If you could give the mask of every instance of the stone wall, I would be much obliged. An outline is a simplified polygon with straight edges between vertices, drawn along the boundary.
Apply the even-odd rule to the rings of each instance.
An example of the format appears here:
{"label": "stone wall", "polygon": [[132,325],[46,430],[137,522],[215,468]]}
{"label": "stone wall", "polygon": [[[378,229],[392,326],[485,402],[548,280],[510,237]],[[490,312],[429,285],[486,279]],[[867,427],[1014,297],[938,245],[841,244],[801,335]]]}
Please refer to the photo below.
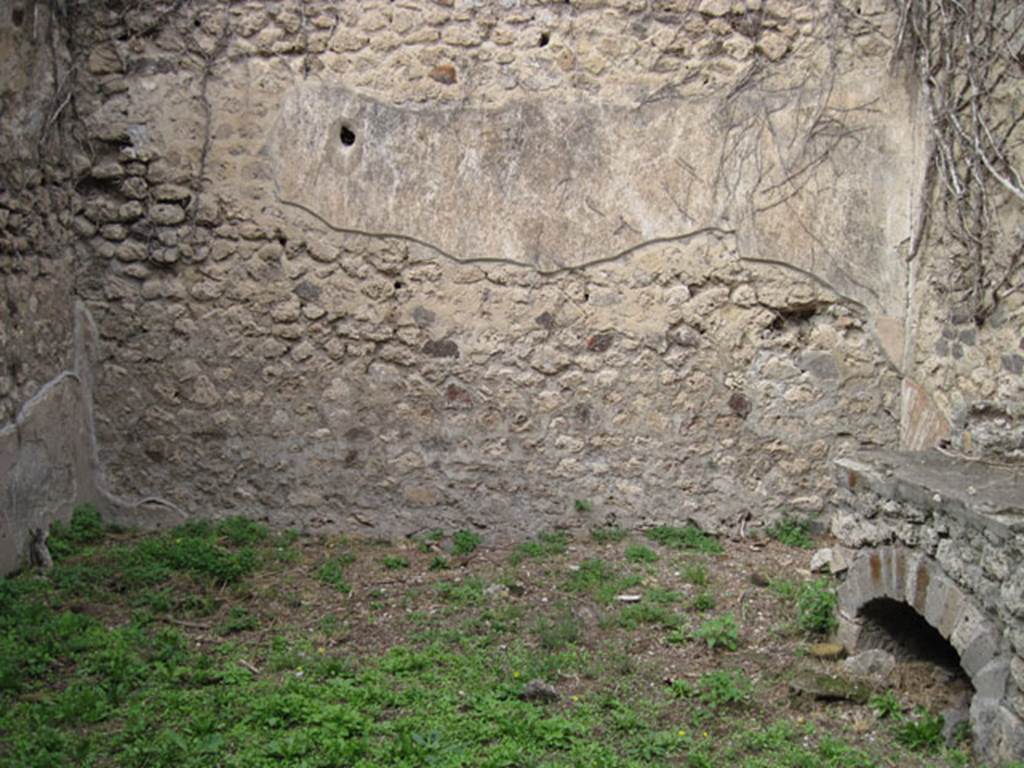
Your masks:
{"label": "stone wall", "polygon": [[[4,161],[0,402],[6,423],[49,381],[70,369],[73,299],[94,316],[100,338],[96,390],[99,465],[118,497],[157,498],[190,514],[245,513],[305,527],[356,527],[397,534],[435,525],[476,525],[511,534],[557,525],[695,520],[716,530],[763,524],[786,507],[816,514],[834,494],[828,462],[861,445],[925,447],[950,436],[964,451],[1020,453],[1019,294],[1009,290],[985,321],[965,314],[942,284],[954,254],[927,211],[928,119],[913,74],[892,63],[899,16],[882,3],[601,0],[476,2],[156,4],[53,4],[26,2],[5,5],[0,34],[13,77],[5,82],[0,129],[14,150]],[[1020,207],[997,199],[1003,262],[1010,257]]]}
{"label": "stone wall", "polygon": [[72,16],[81,75],[74,105],[83,122],[83,152],[74,160],[77,290],[96,319],[101,341],[96,397],[100,461],[118,494],[162,496],[193,515],[245,513],[307,528],[354,528],[389,534],[467,524],[506,535],[565,525],[695,520],[713,529],[763,525],[786,507],[817,514],[834,491],[827,463],[860,444],[893,445],[898,438],[906,273],[898,251],[912,224],[915,108],[909,83],[886,69],[895,16],[872,4],[589,2],[407,2],[88,5]]}
{"label": "stone wall", "polygon": [[0,5],[0,145],[3,149],[0,164],[0,574],[26,561],[31,530],[48,528],[52,521],[69,513],[72,501],[87,499],[91,471],[79,461],[85,443],[83,398],[73,350],[75,262],[68,230],[74,199],[69,182],[69,172],[62,160],[67,141],[65,112],[70,55],[65,42],[65,29],[45,2],[13,2]]}
{"label": "stone wall", "polygon": [[74,266],[67,229],[73,204],[67,182],[69,176],[60,158],[65,123],[58,112],[69,60],[62,29],[44,3],[5,3],[0,10],[0,66],[6,74],[0,84],[0,145],[4,146],[0,174],[0,275],[3,279],[0,313],[0,423],[11,422],[22,405],[71,363]]}
{"label": "stone wall", "polygon": [[913,454],[876,452],[846,458],[836,463],[841,490],[833,529],[841,544],[858,550],[846,556],[852,563],[839,589],[840,638],[849,649],[861,647],[862,609],[873,599],[888,598],[909,604],[951,643],[975,688],[971,712],[973,742],[979,754],[999,765],[1024,758],[1024,572],[1018,567],[1024,554],[1024,487],[1020,474],[1009,469],[944,456],[936,452]]}
{"label": "stone wall", "polygon": [[[927,158],[931,183],[917,206],[921,218],[907,252],[910,280],[906,371],[913,383],[915,408],[905,409],[905,445],[915,448],[928,448],[944,438],[964,454],[1019,462],[1024,456],[1024,425],[1021,418],[1024,390],[1024,190],[1019,173],[1024,166],[1024,128],[1020,126],[1021,94],[1024,83],[1024,7],[1005,0],[986,0],[941,27],[950,34],[945,39],[937,26],[912,54],[919,62],[942,55],[946,61],[921,88],[922,101],[929,104],[930,121],[922,127],[922,139],[931,147]],[[947,98],[945,88],[961,88],[970,76],[976,84],[971,91],[985,95],[958,103],[955,109],[940,106]],[[992,138],[983,143],[974,140],[973,127]],[[971,45],[950,45],[949,40],[972,40]],[[995,37],[973,33],[971,29],[986,29]],[[922,3],[908,2],[907,7],[922,7]]]}

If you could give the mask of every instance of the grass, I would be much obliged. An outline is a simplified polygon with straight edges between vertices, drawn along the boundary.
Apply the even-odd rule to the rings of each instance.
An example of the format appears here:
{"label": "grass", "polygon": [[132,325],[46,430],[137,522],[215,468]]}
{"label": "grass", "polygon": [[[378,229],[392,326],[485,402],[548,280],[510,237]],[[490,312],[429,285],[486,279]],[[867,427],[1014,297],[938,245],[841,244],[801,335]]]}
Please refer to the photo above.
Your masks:
{"label": "grass", "polygon": [[642,583],[640,577],[629,574],[623,574],[606,561],[599,558],[590,558],[582,562],[575,570],[571,571],[565,582],[565,589],[571,592],[586,593],[602,604],[609,604],[620,594]]}
{"label": "grass", "polygon": [[767,535],[771,538],[793,548],[807,549],[813,548],[814,544],[810,531],[810,523],[806,520],[785,516],[767,529]]}
{"label": "grass", "polygon": [[446,581],[438,582],[436,588],[439,595],[444,601],[461,606],[471,606],[483,603],[485,586],[482,580],[475,578],[471,578],[464,581]]}
{"label": "grass", "polygon": [[740,670],[726,670],[722,669],[704,673],[700,678],[692,694],[703,704],[711,709],[717,709],[728,706],[745,704],[751,699],[753,692],[753,685],[747,676]]}
{"label": "grass", "polygon": [[[809,713],[778,699],[776,682],[796,660],[794,639],[771,672],[766,672],[753,611],[696,617],[686,611],[702,588],[673,574],[671,557],[631,559],[596,542],[563,556],[569,540],[560,534],[543,535],[505,554],[493,551],[432,571],[438,552],[353,540],[342,544],[275,533],[248,519],[192,524],[152,536],[109,531],[86,509],[50,537],[60,543],[55,566],[45,577],[29,572],[0,582],[0,768],[124,767],[324,768],[517,766],[629,768],[736,766],[750,768],[974,765],[964,754],[934,747],[934,723],[923,714],[891,716],[867,738],[847,729],[850,709]],[[555,702],[526,701],[520,696],[533,680],[545,680],[559,695]],[[717,564],[713,582],[722,605],[738,604]],[[766,589],[760,610],[795,610]],[[624,605],[615,598],[625,590],[641,599]]]}
{"label": "grass", "polygon": [[581,636],[581,625],[576,616],[567,608],[562,608],[557,610],[556,614],[552,616],[546,615],[541,617],[538,622],[535,631],[541,648],[548,650],[560,650],[568,646],[576,644]]}
{"label": "grass", "polygon": [[512,561],[516,563],[528,558],[541,559],[562,555],[567,551],[569,538],[564,532],[542,532],[533,539],[520,544],[513,554]]}
{"label": "grass", "polygon": [[681,569],[681,575],[687,583],[702,587],[707,585],[709,580],[708,570],[705,564],[701,563],[688,563]]}
{"label": "grass", "polygon": [[647,563],[652,563],[659,560],[658,554],[650,548],[640,544],[631,544],[626,547],[624,554],[626,560],[634,564]]}
{"label": "grass", "polygon": [[259,621],[257,617],[244,608],[235,606],[230,609],[227,617],[217,628],[218,633],[222,635],[227,635],[256,629],[259,625]]}
{"label": "grass", "polygon": [[668,526],[659,526],[646,531],[647,538],[664,546],[680,550],[686,550],[710,554],[721,554],[723,550],[719,542],[691,524],[682,527]]}
{"label": "grass", "polygon": [[798,582],[788,579],[771,579],[768,586],[771,591],[787,602],[795,602],[800,592],[801,586]]}
{"label": "grass", "polygon": [[654,626],[666,629],[676,629],[682,624],[683,618],[670,608],[664,605],[651,602],[642,602],[623,606],[617,618],[617,626],[627,629],[636,629],[642,626]]}
{"label": "grass", "polygon": [[62,522],[56,522],[52,527],[47,544],[54,560],[59,560],[80,551],[86,546],[100,541],[104,538],[105,530],[99,514],[95,507],[90,504],[84,504],[74,509],[70,521],[66,524]]}
{"label": "grass", "polygon": [[345,578],[345,569],[355,561],[355,557],[348,552],[323,562],[317,572],[319,580],[334,587],[338,592],[345,593],[351,592],[351,586]]}
{"label": "grass", "polygon": [[629,536],[628,531],[616,526],[604,526],[606,527],[595,528],[590,531],[591,540],[599,544],[607,544],[620,542],[624,540]]}

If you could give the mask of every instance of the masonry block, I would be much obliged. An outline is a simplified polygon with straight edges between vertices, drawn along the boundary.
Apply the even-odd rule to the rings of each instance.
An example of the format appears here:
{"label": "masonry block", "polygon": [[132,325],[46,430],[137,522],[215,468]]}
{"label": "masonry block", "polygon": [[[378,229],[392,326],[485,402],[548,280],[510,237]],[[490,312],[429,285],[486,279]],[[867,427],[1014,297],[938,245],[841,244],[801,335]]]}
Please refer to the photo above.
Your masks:
{"label": "masonry block", "polygon": [[985,698],[1003,700],[1006,695],[1008,685],[1011,677],[1010,668],[1010,661],[1008,657],[1002,656],[991,660],[971,676],[972,683],[975,689],[976,695]]}

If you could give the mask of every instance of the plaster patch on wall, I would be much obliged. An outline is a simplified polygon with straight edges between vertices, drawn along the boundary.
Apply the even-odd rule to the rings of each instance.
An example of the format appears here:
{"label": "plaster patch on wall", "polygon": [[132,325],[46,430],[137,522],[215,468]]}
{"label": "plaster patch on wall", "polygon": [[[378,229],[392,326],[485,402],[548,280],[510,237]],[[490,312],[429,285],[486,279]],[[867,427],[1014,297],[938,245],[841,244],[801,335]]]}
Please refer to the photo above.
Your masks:
{"label": "plaster patch on wall", "polygon": [[[903,195],[905,182],[891,174],[915,150],[894,125],[906,120],[906,107],[898,94],[888,93],[879,110],[862,108],[874,94],[857,80],[821,94],[796,90],[781,97],[764,82],[737,96],[680,99],[668,97],[634,104],[592,100],[585,95],[517,99],[498,107],[389,105],[333,83],[297,84],[283,97],[277,121],[263,152],[271,160],[279,201],[309,211],[336,230],[402,238],[426,245],[459,262],[504,263],[550,273],[605,263],[647,246],[685,239],[700,231],[739,232],[742,257],[799,270],[822,282],[838,295],[880,314],[902,313],[902,262],[890,258],[910,224],[886,209],[885,198]],[[817,105],[813,116],[782,116],[785,107],[798,114],[804,98]]]}
{"label": "plaster patch on wall", "polygon": [[285,99],[273,138],[266,149],[273,157],[281,197],[306,206],[337,226],[374,234],[400,234],[422,240],[459,259],[503,260],[549,272],[634,249],[653,241],[668,241],[720,218],[711,195],[699,189],[711,180],[714,149],[712,137],[690,130],[693,124],[713,124],[713,102],[688,102],[683,121],[679,102],[662,101],[635,108],[590,101],[585,98],[520,100],[496,109],[432,107],[415,109],[390,106],[337,86],[296,87]]}

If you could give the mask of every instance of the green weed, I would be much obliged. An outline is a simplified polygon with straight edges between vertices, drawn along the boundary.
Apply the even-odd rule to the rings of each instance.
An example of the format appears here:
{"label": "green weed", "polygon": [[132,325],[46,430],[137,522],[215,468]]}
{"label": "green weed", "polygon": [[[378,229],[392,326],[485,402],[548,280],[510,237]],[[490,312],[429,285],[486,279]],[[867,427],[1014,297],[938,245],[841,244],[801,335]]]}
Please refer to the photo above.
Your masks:
{"label": "green weed", "polygon": [[67,557],[81,550],[85,547],[102,541],[105,535],[105,529],[99,513],[92,504],[84,504],[74,508],[69,522],[65,524],[59,521],[54,523],[50,531],[47,545],[53,558],[57,560]]}
{"label": "green weed", "polygon": [[242,517],[235,516],[221,521],[217,526],[217,534],[223,537],[232,545],[237,547],[256,544],[267,540],[270,534],[266,526]]}
{"label": "green weed", "polygon": [[670,645],[682,645],[687,643],[691,640],[689,633],[682,627],[678,627],[669,632],[665,637],[665,642]]}
{"label": "green weed", "polygon": [[766,533],[771,538],[791,547],[806,549],[812,548],[814,543],[810,536],[810,525],[809,521],[788,517],[784,517],[767,529]]}
{"label": "green weed", "polygon": [[884,693],[874,695],[869,699],[868,704],[875,714],[880,719],[891,719],[895,720],[901,718],[903,709],[902,705],[896,695],[891,689]]}
{"label": "green weed", "polygon": [[716,670],[704,674],[699,678],[694,695],[703,704],[712,710],[727,706],[745,704],[751,699],[753,688],[751,681],[741,670]]}
{"label": "green weed", "polygon": [[655,625],[667,629],[674,629],[680,627],[683,618],[666,606],[645,602],[625,605],[618,614],[617,625],[623,628],[633,630],[643,625]]}
{"label": "green weed", "polygon": [[157,537],[144,539],[134,546],[116,551],[116,557],[122,583],[131,588],[158,583],[166,579],[171,571],[186,572],[199,579],[222,585],[234,584],[253,572],[258,564],[256,552],[251,546],[245,546],[235,549],[222,546],[217,541],[217,535],[212,525],[204,521],[183,525]]}
{"label": "green weed", "polygon": [[657,587],[648,588],[644,593],[644,599],[656,604],[671,604],[678,603],[681,599],[681,594],[675,591]]}
{"label": "green weed", "polygon": [[913,751],[932,753],[937,752],[943,744],[943,736],[942,731],[944,723],[943,718],[939,715],[934,714],[923,708],[917,708],[914,713],[914,717],[901,720],[896,724],[894,732],[896,740]]}
{"label": "green weed", "polygon": [[436,546],[444,537],[444,530],[439,529],[432,529],[422,534],[415,539],[417,542],[417,548],[424,553],[428,553],[435,550]]}
{"label": "green weed", "polygon": [[483,602],[484,594],[484,582],[480,579],[473,577],[460,582],[450,581],[438,582],[435,587],[440,597],[447,602],[463,606],[475,605]]}
{"label": "green weed", "polygon": [[769,580],[768,588],[783,600],[789,602],[795,601],[800,593],[801,585],[797,582],[790,579],[778,578]]}
{"label": "green weed", "polygon": [[520,562],[525,558],[532,558],[536,559],[560,555],[566,552],[568,545],[568,536],[561,532],[542,532],[534,539],[521,543],[513,553],[511,559],[514,564]]}
{"label": "green weed", "polygon": [[343,553],[324,562],[317,571],[317,576],[320,581],[332,586],[338,591],[345,594],[350,593],[352,588],[345,576],[346,567],[355,561],[355,556],[350,553]]}
{"label": "green weed", "polygon": [[388,570],[400,570],[409,568],[409,559],[403,556],[391,555],[387,555],[382,558],[381,562],[384,568]]}
{"label": "green weed", "polygon": [[640,544],[633,544],[627,546],[624,554],[626,559],[630,562],[638,564],[641,563],[651,563],[656,562],[659,558],[658,554],[648,547]]}
{"label": "green weed", "polygon": [[550,651],[556,651],[575,644],[579,641],[582,628],[579,620],[569,609],[562,609],[553,616],[544,616],[539,619],[535,628],[535,634],[541,647]]}
{"label": "green weed", "polygon": [[624,540],[629,535],[626,530],[616,526],[605,526],[591,529],[590,534],[591,539],[596,543],[603,544],[616,543]]}
{"label": "green weed", "polygon": [[225,635],[252,630],[257,628],[259,624],[257,617],[250,613],[246,609],[239,607],[232,607],[229,612],[227,617],[217,628],[218,634]]}
{"label": "green weed", "polygon": [[646,531],[645,535],[651,540],[668,547],[683,550],[688,550],[710,554],[721,554],[723,550],[719,542],[692,524],[680,527],[670,526],[659,526]]}
{"label": "green weed", "polygon": [[819,579],[806,582],[802,585],[796,599],[797,623],[800,629],[808,633],[821,635],[829,633],[839,625],[835,613],[837,598],[827,577],[823,577]]}
{"label": "green weed", "polygon": [[220,604],[215,598],[209,595],[193,593],[189,593],[180,596],[174,601],[173,608],[174,613],[191,618],[201,618],[213,615],[218,611]]}
{"label": "green weed", "polygon": [[715,597],[711,592],[705,591],[700,591],[693,599],[691,606],[694,611],[702,613],[714,609],[717,602]]}
{"label": "green weed", "polygon": [[482,542],[481,536],[472,531],[464,530],[460,530],[455,532],[452,539],[452,554],[458,556],[470,554],[476,550]]}
{"label": "green weed", "polygon": [[733,613],[727,613],[705,621],[693,632],[693,637],[706,643],[709,649],[721,648],[730,651],[736,651],[739,645],[739,634]]}
{"label": "green weed", "polygon": [[566,582],[566,588],[571,591],[584,592],[594,590],[616,580],[618,575],[614,568],[604,560],[597,558],[593,558],[584,561],[574,570],[570,574]]}
{"label": "green weed", "polygon": [[688,563],[681,569],[681,574],[685,581],[696,586],[706,586],[709,580],[707,567],[702,563]]}

